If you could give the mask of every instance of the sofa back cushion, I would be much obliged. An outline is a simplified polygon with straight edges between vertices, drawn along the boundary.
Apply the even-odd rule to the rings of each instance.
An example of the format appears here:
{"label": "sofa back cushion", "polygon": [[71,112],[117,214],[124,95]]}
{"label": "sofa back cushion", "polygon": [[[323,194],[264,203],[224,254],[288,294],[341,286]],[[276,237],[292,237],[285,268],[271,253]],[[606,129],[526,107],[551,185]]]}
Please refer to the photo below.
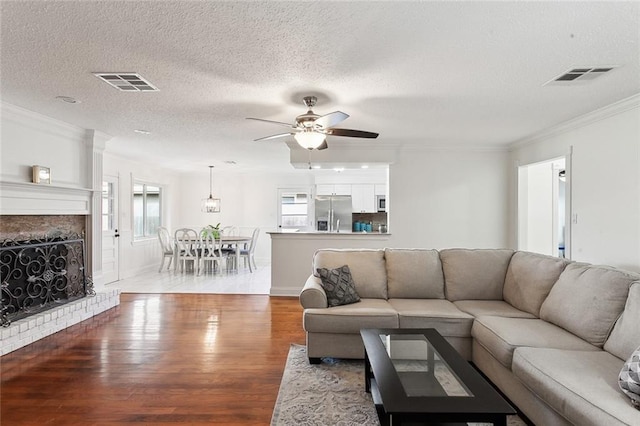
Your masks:
{"label": "sofa back cushion", "polygon": [[444,281],[441,262],[437,250],[417,249],[394,249],[386,248],[385,255],[389,298],[413,298],[436,299],[444,299]]}
{"label": "sofa back cushion", "polygon": [[356,290],[358,294],[361,298],[376,298],[387,299],[387,279],[384,255],[384,250],[350,249],[320,249],[314,254],[313,263],[313,273],[317,275],[316,269],[321,268],[334,269],[346,265],[349,267]]}
{"label": "sofa back cushion", "polygon": [[444,274],[446,298],[451,301],[462,300],[502,300],[505,276],[509,262],[514,252],[508,249],[446,249],[439,252]]}
{"label": "sofa back cushion", "polygon": [[631,283],[639,279],[637,275],[605,266],[595,266],[582,263],[574,263],[567,266],[543,303],[540,312],[540,319],[556,324],[596,346],[602,347],[610,332],[615,322],[623,311]]}
{"label": "sofa back cushion", "polygon": [[506,274],[503,292],[503,297],[506,302],[520,310],[539,316],[540,308],[555,283],[570,261],[563,259],[540,254],[520,251],[515,253],[511,259]]}
{"label": "sofa back cushion", "polygon": [[611,333],[604,346],[605,350],[623,360],[626,360],[636,348],[640,347],[640,282],[634,282],[630,287],[624,310],[621,316],[617,321]]}

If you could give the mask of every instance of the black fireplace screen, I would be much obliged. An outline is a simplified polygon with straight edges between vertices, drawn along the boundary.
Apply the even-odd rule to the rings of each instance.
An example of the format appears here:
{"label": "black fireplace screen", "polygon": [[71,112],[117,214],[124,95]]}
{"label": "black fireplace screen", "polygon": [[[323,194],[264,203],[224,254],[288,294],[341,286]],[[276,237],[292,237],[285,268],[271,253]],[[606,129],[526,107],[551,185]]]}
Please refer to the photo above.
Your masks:
{"label": "black fireplace screen", "polygon": [[0,266],[1,292],[0,325],[7,326],[13,321],[95,293],[91,281],[85,276],[85,244],[82,238],[76,236],[71,238],[59,237],[27,240],[23,241],[5,240],[0,245]]}

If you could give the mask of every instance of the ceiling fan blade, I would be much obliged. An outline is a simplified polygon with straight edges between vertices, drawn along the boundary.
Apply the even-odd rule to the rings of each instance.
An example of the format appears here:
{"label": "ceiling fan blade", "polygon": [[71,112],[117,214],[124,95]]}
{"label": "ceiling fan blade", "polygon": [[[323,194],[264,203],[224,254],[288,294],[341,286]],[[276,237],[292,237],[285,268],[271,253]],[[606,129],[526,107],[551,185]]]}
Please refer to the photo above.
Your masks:
{"label": "ceiling fan blade", "polygon": [[322,144],[315,149],[319,150],[323,150],[328,148],[328,143],[327,145],[326,138],[322,143]]}
{"label": "ceiling fan blade", "polygon": [[256,141],[261,141],[279,138],[282,137],[291,136],[289,135],[293,135],[296,133],[280,133],[282,134],[278,134],[260,138],[258,139],[253,140]]}
{"label": "ceiling fan blade", "polygon": [[331,129],[327,129],[327,134],[335,136],[353,137],[362,138],[377,138],[379,134],[377,133],[358,130],[346,129],[336,128]]}
{"label": "ceiling fan blade", "polygon": [[292,128],[295,127],[294,125],[287,123],[264,119],[247,117],[246,119],[270,123],[288,127]]}
{"label": "ceiling fan blade", "polygon": [[336,111],[319,117],[314,121],[314,126],[318,126],[322,128],[327,129],[336,125],[349,118],[349,115],[340,111]]}

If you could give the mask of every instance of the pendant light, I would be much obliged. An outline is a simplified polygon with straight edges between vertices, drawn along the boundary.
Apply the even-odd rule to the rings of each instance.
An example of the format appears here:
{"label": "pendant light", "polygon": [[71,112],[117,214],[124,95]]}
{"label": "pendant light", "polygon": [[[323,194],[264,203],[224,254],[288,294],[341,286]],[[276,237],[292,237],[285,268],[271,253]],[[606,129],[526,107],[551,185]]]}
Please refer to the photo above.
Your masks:
{"label": "pendant light", "polygon": [[202,200],[202,211],[208,213],[220,213],[221,200],[218,198],[214,198],[212,194],[212,171],[214,166],[209,166],[210,170],[210,193],[208,198]]}

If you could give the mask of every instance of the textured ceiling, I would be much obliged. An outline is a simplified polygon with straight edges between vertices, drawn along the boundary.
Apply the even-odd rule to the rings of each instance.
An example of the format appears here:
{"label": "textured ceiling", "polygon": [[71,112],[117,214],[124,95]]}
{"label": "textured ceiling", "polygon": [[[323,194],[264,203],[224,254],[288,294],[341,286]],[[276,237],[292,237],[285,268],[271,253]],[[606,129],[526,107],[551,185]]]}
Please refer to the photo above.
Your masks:
{"label": "textured ceiling", "polygon": [[[89,1],[1,1],[0,79],[2,100],[85,128],[96,129],[111,135],[107,150],[133,158],[140,158],[183,171],[208,165],[240,169],[289,169],[289,150],[284,139],[255,143],[252,139],[282,132],[282,127],[245,120],[245,116],[288,122],[306,110],[300,99],[308,93],[319,97],[315,112],[322,115],[339,109],[351,115],[342,127],[380,132],[376,142],[330,137],[329,146],[414,145],[496,147],[511,143],[562,122],[640,92],[640,2],[337,2]],[[95,77],[92,72],[137,72],[159,88],[160,92],[120,92]],[[546,82],[573,67],[619,65],[617,69],[594,81],[561,86],[543,86]],[[55,99],[57,95],[76,98],[82,103],[70,105]],[[134,133],[135,128],[151,131],[150,136]],[[238,162],[233,166],[222,163],[229,160]]]}

